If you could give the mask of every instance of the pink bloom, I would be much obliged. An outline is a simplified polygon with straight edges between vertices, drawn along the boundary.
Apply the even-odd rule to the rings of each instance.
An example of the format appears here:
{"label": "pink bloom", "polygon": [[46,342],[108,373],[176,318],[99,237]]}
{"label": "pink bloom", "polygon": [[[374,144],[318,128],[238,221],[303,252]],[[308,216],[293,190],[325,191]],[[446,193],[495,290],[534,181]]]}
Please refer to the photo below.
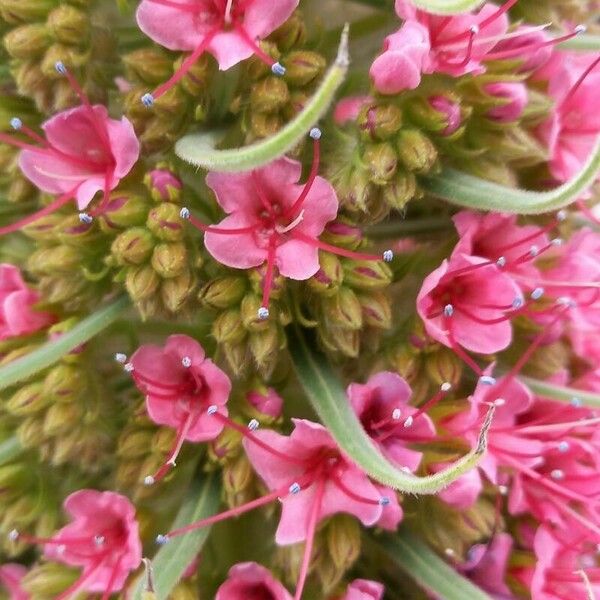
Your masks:
{"label": "pink bloom", "polygon": [[35,310],[35,306],[40,300],[39,294],[28,287],[24,281],[17,266],[5,263],[0,265],[0,340],[33,333],[51,324],[55,319],[51,314]]}
{"label": "pink bloom", "polygon": [[[196,340],[184,335],[173,335],[168,338],[164,348],[156,345],[143,345],[132,355],[130,363],[134,380],[141,391],[146,394],[146,404],[149,416],[155,423],[175,428],[178,434],[175,446],[167,462],[166,470],[169,465],[174,466],[175,461],[184,440],[195,442],[211,440],[217,437],[222,430],[224,425],[221,418],[227,415],[226,405],[231,388],[231,383],[227,375],[205,356],[203,348]],[[149,483],[152,483],[166,474],[163,468]]]}
{"label": "pink bloom", "polygon": [[338,600],[382,600],[385,589],[383,585],[377,582],[363,579],[355,579],[348,587],[345,594]]}
{"label": "pink bloom", "polygon": [[489,84],[485,86],[485,92],[493,97],[503,101],[502,104],[491,109],[487,112],[487,116],[493,120],[502,123],[514,121],[521,117],[522,113],[528,102],[528,93],[525,84],[518,82],[500,82]]}
{"label": "pink bloom", "polygon": [[361,96],[351,96],[344,98],[337,103],[334,110],[333,117],[336,124],[343,125],[350,121],[355,121],[357,118],[363,106],[373,101],[373,97],[366,95]]}
{"label": "pink bloom", "polygon": [[428,99],[431,106],[445,117],[447,125],[440,133],[442,135],[447,136],[451,135],[459,129],[461,125],[462,118],[460,105],[443,96],[433,96]]}
{"label": "pink bloom", "polygon": [[282,415],[283,400],[274,388],[268,388],[264,391],[252,390],[246,396],[248,401],[258,412],[267,416],[272,419],[276,419]]}
{"label": "pink bloom", "polygon": [[154,200],[158,202],[161,201],[172,201],[177,198],[183,186],[181,182],[172,171],[167,168],[155,168],[146,175],[145,182],[150,189]]}
{"label": "pink bloom", "polygon": [[422,453],[412,449],[409,445],[432,439],[435,435],[435,428],[429,417],[424,414],[415,419],[409,427],[404,426],[408,417],[413,417],[419,411],[408,403],[412,392],[405,380],[396,373],[382,372],[374,375],[364,384],[352,383],[346,391],[351,404],[366,431],[387,457],[401,467],[406,467],[411,471],[416,471],[421,461]]}
{"label": "pink bloom", "polygon": [[236,564],[230,569],[228,579],[219,587],[214,600],[292,600],[292,597],[282,584],[274,578],[270,571],[261,565],[253,562]]}
{"label": "pink bloom", "polygon": [[540,68],[547,63],[553,53],[552,40],[545,31],[522,25],[516,28],[516,32],[521,35],[500,40],[489,57],[499,60],[505,59],[522,61],[518,69],[519,72],[529,72]]}
{"label": "pink bloom", "polygon": [[511,343],[512,331],[509,311],[523,303],[520,289],[510,276],[504,273],[496,266],[481,258],[466,255],[461,252],[456,252],[425,279],[417,298],[417,312],[424,322],[427,333],[438,342],[454,349],[459,345],[474,352],[489,354],[503,350]]}
{"label": "pink bloom", "polygon": [[383,94],[395,94],[408,89],[415,89],[419,85],[422,73],[426,71],[430,49],[429,33],[426,27],[415,21],[407,21],[397,32],[386,37],[384,43],[382,54],[376,58],[370,69],[370,75],[376,89]]}
{"label": "pink bloom", "polygon": [[30,595],[21,588],[21,581],[27,572],[27,569],[22,565],[14,563],[8,563],[6,564],[0,565],[0,583],[9,594],[9,600],[30,600]]}

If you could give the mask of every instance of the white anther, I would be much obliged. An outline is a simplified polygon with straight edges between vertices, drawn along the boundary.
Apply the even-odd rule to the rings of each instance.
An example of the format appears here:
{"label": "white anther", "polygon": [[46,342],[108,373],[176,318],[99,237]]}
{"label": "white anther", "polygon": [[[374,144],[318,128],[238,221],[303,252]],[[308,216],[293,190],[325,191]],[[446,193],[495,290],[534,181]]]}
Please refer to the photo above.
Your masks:
{"label": "white anther", "polygon": [[260,307],[257,312],[258,319],[261,320],[265,320],[269,318],[269,309],[266,307]]}
{"label": "white anther", "polygon": [[564,210],[559,210],[556,214],[556,219],[560,222],[562,222],[566,220],[568,215],[566,211]]}
{"label": "white anther", "polygon": [[290,494],[294,494],[293,495],[297,494],[301,491],[301,487],[298,482],[294,482],[294,483],[290,485],[288,490]]}
{"label": "white anther", "polygon": [[127,355],[123,353],[118,353],[115,353],[114,357],[115,361],[121,364],[125,364],[127,360]]}
{"label": "white anther", "polygon": [[500,407],[505,405],[506,401],[504,398],[497,398],[493,403],[495,407]]}
{"label": "white anther", "polygon": [[191,367],[192,363],[192,361],[190,357],[188,356],[184,356],[181,361],[183,367],[187,368]]}
{"label": "white anther", "polygon": [[576,397],[572,397],[570,401],[570,404],[575,407],[580,407],[582,406],[582,402],[580,398]]}
{"label": "white anther", "polygon": [[146,486],[150,486],[154,485],[155,481],[155,479],[153,476],[149,475],[144,478],[144,485]]}
{"label": "white anther", "polygon": [[452,316],[454,312],[454,308],[452,304],[449,304],[445,305],[443,310],[444,314],[446,317],[450,317]]}
{"label": "white anther", "polygon": [[164,545],[169,542],[169,538],[168,535],[166,535],[160,534],[156,536],[156,543],[159,545]]}
{"label": "white anther", "polygon": [[499,485],[498,488],[499,493],[504,496],[506,496],[508,493],[508,487],[505,485]]}
{"label": "white anther", "polygon": [[529,253],[531,257],[534,257],[538,256],[539,252],[539,247],[536,245],[532,245],[529,250]]}
{"label": "white anther", "polygon": [[103,545],[105,541],[105,537],[101,535],[95,535],[94,538],[94,544],[97,546],[101,546]]}
{"label": "white anther", "polygon": [[496,379],[493,377],[488,375],[484,375],[479,378],[479,383],[483,384],[484,385],[489,385],[491,386],[496,384]]}
{"label": "white anther", "polygon": [[80,212],[78,216],[81,223],[88,224],[88,225],[92,223],[93,221],[93,217],[88,213],[84,212]]}
{"label": "white anther", "polygon": [[148,108],[152,107],[154,103],[154,98],[152,94],[148,93],[145,93],[141,98],[141,100],[142,104]]}
{"label": "white anther", "polygon": [[248,424],[248,426],[247,426],[250,431],[254,431],[258,429],[260,424],[258,420],[256,419],[251,419]]}
{"label": "white anther", "polygon": [[556,480],[560,480],[564,479],[565,475],[564,471],[560,469],[556,469],[552,470],[550,475],[552,479]]}
{"label": "white anther", "polygon": [[390,262],[393,260],[394,256],[394,254],[392,250],[390,249],[383,251],[383,258],[384,262]]}
{"label": "white anther", "polygon": [[560,441],[557,447],[558,447],[559,452],[563,453],[567,452],[570,448],[570,446],[569,442],[565,441]]}
{"label": "white anther", "polygon": [[17,529],[12,529],[8,534],[8,538],[9,540],[14,542],[15,541],[19,538],[19,533]]}
{"label": "white anther", "polygon": [[58,60],[55,64],[55,68],[56,72],[62,75],[66,75],[67,70],[63,62]]}
{"label": "white anther", "polygon": [[445,393],[451,390],[452,386],[453,385],[449,382],[445,382],[441,384],[440,388],[441,392],[443,392]]}
{"label": "white anther", "polygon": [[321,130],[317,127],[313,127],[309,132],[309,136],[314,140],[318,140],[320,139],[322,134]]}
{"label": "white anther", "polygon": [[382,496],[379,500],[379,504],[382,506],[386,506],[390,504],[390,499],[386,496]]}
{"label": "white anther", "polygon": [[286,71],[285,67],[280,63],[279,62],[275,62],[271,67],[271,69],[272,73],[276,75],[281,77],[285,75]]}
{"label": "white anther", "polygon": [[563,242],[562,238],[555,238],[551,240],[551,243],[552,245],[557,247],[562,246]]}
{"label": "white anther", "polygon": [[125,366],[123,367],[125,372],[130,373],[134,371],[134,365],[130,362],[127,363],[123,365]]}
{"label": "white anther", "polygon": [[499,267],[504,267],[506,264],[506,258],[503,256],[502,256],[497,259],[496,264]]}
{"label": "white anther", "polygon": [[181,219],[188,220],[190,217],[190,212],[188,208],[186,207],[182,207],[179,214]]}
{"label": "white anther", "polygon": [[66,550],[66,545],[62,544],[60,546],[59,544],[56,548],[57,553],[63,555]]}
{"label": "white anther", "polygon": [[578,34],[585,33],[587,30],[587,26],[583,24],[578,24],[574,29],[574,33]]}
{"label": "white anther", "polygon": [[218,408],[217,405],[212,405],[208,407],[207,412],[208,415],[213,415],[217,412]]}
{"label": "white anther", "polygon": [[455,551],[451,548],[447,547],[449,548],[445,548],[444,553],[446,556],[450,557],[454,557],[455,555]]}
{"label": "white anther", "polygon": [[404,427],[407,428],[411,427],[414,421],[414,420],[413,416],[409,416],[404,422]]}
{"label": "white anther", "polygon": [[401,416],[401,409],[397,408],[395,408],[392,412],[392,419],[396,421],[400,420]]}
{"label": "white anther", "polygon": [[10,125],[13,129],[18,131],[22,128],[23,124],[21,119],[17,117],[15,117],[10,120]]}
{"label": "white anther", "polygon": [[543,287],[536,287],[531,293],[531,295],[530,295],[533,300],[537,300],[541,298],[543,296],[544,292],[545,291]]}
{"label": "white anther", "polygon": [[480,30],[478,25],[476,24],[474,24],[469,27],[470,34],[471,32],[473,35],[477,35],[478,34]]}
{"label": "white anther", "polygon": [[514,309],[518,309],[520,308],[524,305],[524,301],[523,298],[519,297],[517,297],[513,300],[512,304],[512,308]]}

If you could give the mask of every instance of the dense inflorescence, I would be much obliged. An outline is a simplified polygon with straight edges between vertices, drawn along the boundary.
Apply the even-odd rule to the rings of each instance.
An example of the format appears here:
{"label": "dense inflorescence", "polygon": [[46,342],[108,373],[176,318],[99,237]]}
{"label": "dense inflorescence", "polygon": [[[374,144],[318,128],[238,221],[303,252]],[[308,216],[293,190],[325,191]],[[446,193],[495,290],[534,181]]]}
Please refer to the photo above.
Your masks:
{"label": "dense inflorescence", "polygon": [[553,600],[592,600],[600,595],[600,374],[599,43],[600,6],[593,0],[512,0],[493,2],[402,0],[0,0],[0,530],[0,599],[41,600],[93,597],[144,600],[371,600],[436,597]]}

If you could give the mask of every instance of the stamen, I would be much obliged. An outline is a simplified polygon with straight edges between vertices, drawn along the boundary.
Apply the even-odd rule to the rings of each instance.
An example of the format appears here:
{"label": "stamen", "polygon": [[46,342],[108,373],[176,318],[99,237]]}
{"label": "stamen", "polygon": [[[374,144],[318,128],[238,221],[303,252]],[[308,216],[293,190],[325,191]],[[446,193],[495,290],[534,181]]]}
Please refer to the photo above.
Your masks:
{"label": "stamen", "polygon": [[259,309],[258,314],[259,319],[263,320],[269,316],[268,306],[274,278],[275,265],[277,242],[275,235],[271,235],[269,239],[269,244],[267,258],[267,268],[263,285],[263,290],[262,305]]}
{"label": "stamen", "polygon": [[566,104],[571,100],[576,93],[587,77],[594,69],[600,62],[600,56],[592,62],[585,70],[574,85],[571,88],[567,94],[561,102],[561,112],[564,112]]}
{"label": "stamen", "polygon": [[247,426],[250,431],[254,431],[258,429],[260,425],[259,421],[256,419],[251,419],[248,424]]}
{"label": "stamen", "polygon": [[228,235],[237,235],[245,233],[251,233],[256,231],[260,228],[260,224],[239,228],[222,228],[206,225],[190,213],[189,209],[187,207],[183,207],[180,211],[180,217],[184,220],[189,220],[190,223],[199,230],[205,233],[207,232]]}
{"label": "stamen", "polygon": [[232,21],[231,15],[231,11],[233,3],[233,0],[227,0],[224,16],[224,22],[229,25],[230,25]]}
{"label": "stamen", "polygon": [[407,418],[404,423],[405,428],[411,427],[415,419],[416,419],[436,404],[445,397],[452,387],[451,383],[445,381],[440,387],[439,391],[431,398],[422,405],[417,411],[417,412]]}

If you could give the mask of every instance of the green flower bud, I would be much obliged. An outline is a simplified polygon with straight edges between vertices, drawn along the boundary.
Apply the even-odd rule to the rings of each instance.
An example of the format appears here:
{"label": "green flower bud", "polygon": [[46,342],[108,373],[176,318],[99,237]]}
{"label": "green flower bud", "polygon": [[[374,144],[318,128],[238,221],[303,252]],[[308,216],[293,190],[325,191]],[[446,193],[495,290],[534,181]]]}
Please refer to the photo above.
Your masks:
{"label": "green flower bud", "polygon": [[153,200],[156,202],[169,202],[178,203],[181,197],[182,189],[182,184],[171,166],[165,163],[158,163],[155,168],[148,172],[144,177],[144,184],[150,192]]}
{"label": "green flower bud", "polygon": [[37,600],[47,600],[58,596],[77,580],[80,572],[76,569],[67,567],[60,563],[56,562],[47,562],[36,566],[28,571],[21,583],[24,590],[33,598]]}
{"label": "green flower bud", "polygon": [[120,191],[116,190],[110,195],[110,199],[106,209],[98,220],[102,230],[108,233],[114,233],[114,229],[125,228],[138,225],[144,225],[148,216],[148,212],[150,205],[147,199],[143,197],[127,191]]}
{"label": "green flower bud", "polygon": [[451,350],[444,348],[438,348],[435,352],[431,353],[426,356],[425,365],[426,372],[429,378],[435,386],[439,386],[448,381],[453,386],[457,386],[461,381],[463,370],[463,363]]}
{"label": "green flower bud", "polygon": [[243,298],[240,306],[242,323],[245,329],[249,331],[263,331],[267,329],[270,321],[276,320],[275,310],[276,310],[272,303],[270,307],[269,306],[270,315],[268,319],[259,319],[258,314],[259,310],[262,306],[262,297],[256,294],[248,293]]}
{"label": "green flower bud", "polygon": [[305,43],[307,35],[305,23],[299,11],[295,11],[278,29],[269,36],[272,41],[280,48],[284,51],[288,50],[294,47],[300,46]]}
{"label": "green flower bud", "polygon": [[71,403],[58,403],[51,406],[47,411],[44,419],[43,430],[45,435],[51,437],[66,433],[72,428],[79,424],[83,416],[83,406],[73,402]]}
{"label": "green flower bud", "polygon": [[293,119],[297,114],[303,110],[311,98],[310,94],[303,90],[293,90],[290,95],[290,99],[287,105],[282,110],[282,114],[287,121]]}
{"label": "green flower bud", "polygon": [[318,272],[307,281],[308,287],[315,293],[326,296],[332,296],[337,293],[344,279],[344,273],[341,261],[334,255],[330,253],[319,251],[319,261],[320,267]]}
{"label": "green flower bud", "polygon": [[169,79],[173,73],[173,68],[172,61],[161,49],[154,47],[140,48],[123,56],[123,61],[128,79],[136,80],[151,87],[159,84]]}
{"label": "green flower bud", "polygon": [[121,458],[131,459],[144,457],[152,448],[152,440],[154,433],[150,430],[139,430],[135,431],[124,431],[119,439],[116,454]]}
{"label": "green flower bud", "polygon": [[229,428],[225,428],[208,446],[210,458],[219,464],[224,465],[240,454],[242,448],[241,443],[243,438],[239,432]]}
{"label": "green flower bud", "polygon": [[253,111],[250,116],[250,124],[251,132],[258,138],[263,138],[273,136],[282,127],[283,123],[282,119],[278,114],[264,113]]}
{"label": "green flower bud", "polygon": [[182,308],[192,295],[196,288],[196,281],[190,270],[186,270],[178,276],[163,280],[161,288],[161,298],[164,305],[170,313],[176,313]]}
{"label": "green flower bud", "polygon": [[392,282],[392,272],[390,268],[386,263],[379,261],[344,261],[344,282],[353,288],[366,291],[384,289]]}
{"label": "green flower bud", "polygon": [[354,358],[358,356],[360,348],[360,336],[358,331],[336,327],[326,327],[319,331],[319,335],[322,342],[327,349],[332,352],[338,352],[347,357]]}
{"label": "green flower bud", "polygon": [[284,106],[289,100],[289,90],[286,82],[283,78],[275,76],[269,76],[253,85],[250,95],[250,104],[253,111],[257,111],[263,113],[268,113],[275,112]]}
{"label": "green flower bud", "polygon": [[12,176],[13,178],[6,193],[7,201],[15,203],[22,202],[35,195],[36,190],[29,181],[15,172]]}
{"label": "green flower bud", "polygon": [[156,292],[160,283],[160,278],[150,265],[142,265],[144,266],[133,267],[128,270],[125,282],[127,290],[134,303],[148,298]]}
{"label": "green flower bud", "polygon": [[77,214],[73,214],[62,219],[57,226],[55,231],[56,237],[61,242],[74,247],[79,251],[83,248],[89,249],[89,247],[98,242],[101,236],[100,232],[94,225],[90,226],[81,222]]}
{"label": "green flower bud", "polygon": [[216,309],[223,309],[238,305],[245,293],[247,288],[246,280],[242,277],[234,276],[226,276],[211,280],[202,287],[198,295],[199,301],[205,306]]}
{"label": "green flower bud", "polygon": [[330,244],[353,250],[358,249],[362,242],[363,238],[361,230],[357,227],[347,222],[341,218],[334,222],[328,224],[322,236],[323,240]]}
{"label": "green flower bud", "polygon": [[51,248],[40,248],[31,255],[28,260],[28,269],[35,273],[70,273],[74,271],[78,271],[81,264],[81,253],[76,248],[64,245]]}
{"label": "green flower bud", "polygon": [[46,436],[43,431],[43,421],[41,418],[33,417],[28,417],[17,427],[17,436],[21,445],[27,449],[40,447]]}
{"label": "green flower bud", "polygon": [[305,50],[297,50],[289,53],[285,59],[285,65],[286,69],[285,80],[289,85],[302,87],[310,83],[322,74],[326,66],[326,60],[322,55],[316,52]]}
{"label": "green flower bud", "polygon": [[360,554],[361,546],[361,532],[357,520],[347,515],[335,515],[329,522],[326,529],[326,542],[328,553],[333,563],[337,569],[343,573],[347,571],[354,563]]}
{"label": "green flower bud", "polygon": [[247,346],[245,342],[240,343],[225,343],[222,345],[222,349],[229,365],[235,376],[238,377],[242,375],[249,365]]}
{"label": "green flower bud", "polygon": [[[252,290],[256,295],[262,297],[263,289],[267,268],[266,264],[264,264],[248,271],[248,278],[250,282]],[[280,299],[285,288],[285,278],[276,272],[273,277],[271,287],[270,298],[276,300]]]}
{"label": "green flower bud", "polygon": [[398,170],[394,178],[389,181],[383,189],[383,198],[386,204],[391,208],[398,210],[403,210],[407,203],[416,196],[417,188],[417,182],[414,174],[403,170]]}
{"label": "green flower bud", "polygon": [[427,136],[417,129],[402,129],[398,135],[397,140],[398,157],[401,163],[410,171],[415,171],[419,173],[426,173],[432,168],[437,159],[437,149]]}
{"label": "green flower bud", "polygon": [[401,128],[403,119],[401,109],[392,104],[373,105],[368,103],[363,106],[360,111],[357,120],[358,126],[366,140],[386,140],[394,136]]}
{"label": "green flower bud", "polygon": [[370,184],[369,174],[366,168],[353,168],[347,177],[337,183],[336,190],[341,205],[351,210],[365,211],[367,203],[372,187]]}
{"label": "green flower bud", "polygon": [[514,187],[518,186],[518,179],[515,171],[513,167],[507,163],[502,162],[495,160],[478,157],[477,160],[465,160],[460,162],[460,168],[471,174],[508,187]]}
{"label": "green flower bud", "polygon": [[396,172],[397,162],[396,154],[391,144],[385,142],[377,144],[369,144],[365,149],[363,156],[363,161],[366,165],[368,170],[370,180],[377,185],[383,185],[391,179]]}
{"label": "green flower bud", "polygon": [[58,41],[65,44],[72,45],[85,45],[88,41],[90,30],[90,22],[88,16],[83,12],[71,6],[65,5],[61,5],[51,12],[48,17],[47,24]]}
{"label": "green flower bud", "polygon": [[367,294],[358,294],[358,298],[362,308],[362,312],[365,324],[378,329],[390,329],[392,322],[392,313],[390,297],[386,294],[381,292],[372,292]]}
{"label": "green flower bud", "polygon": [[[253,80],[257,80],[266,76],[271,76],[271,71],[270,66],[255,56],[254,56],[247,60],[246,66],[248,73],[249,79]],[[276,44],[269,40],[261,40],[258,44],[261,49],[268,55],[272,57],[276,62],[280,57],[281,56],[278,48]]]}
{"label": "green flower bud", "polygon": [[323,314],[328,323],[336,327],[340,327],[352,331],[361,329],[363,325],[362,312],[360,303],[356,295],[352,289],[342,286],[339,290],[337,294],[329,298],[323,298],[322,302]]}
{"label": "green flower bud", "polygon": [[249,348],[259,370],[262,370],[269,366],[273,366],[279,352],[282,346],[280,339],[278,326],[274,323],[269,323],[268,329],[261,331],[254,331],[249,334]]}
{"label": "green flower bud", "polygon": [[0,16],[7,22],[13,24],[17,24],[21,22],[33,22],[45,20],[47,15],[57,4],[59,0],[0,0]]}
{"label": "green flower bud", "polygon": [[57,43],[53,43],[47,50],[40,64],[41,71],[46,78],[53,80],[57,80],[64,76],[57,72],[55,66],[57,62],[62,61],[68,69],[75,70],[86,65],[90,58],[90,50],[78,50],[74,47]]}
{"label": "green flower bud", "polygon": [[165,242],[157,245],[154,249],[152,256],[151,263],[153,268],[161,277],[166,279],[175,277],[181,274],[186,268],[188,259],[188,255],[186,247],[184,243],[180,242],[169,243]]}
{"label": "green flower bud", "polygon": [[148,215],[147,224],[148,229],[158,238],[165,241],[180,241],[183,237],[183,232],[184,224],[180,216],[180,207],[176,204],[168,202],[164,202],[151,209]]}
{"label": "green flower bud", "polygon": [[30,238],[41,241],[47,240],[52,241],[56,239],[56,233],[55,231],[63,220],[64,216],[55,214],[51,214],[40,218],[23,228],[23,232]]}
{"label": "green flower bud", "polygon": [[[206,53],[197,60],[180,83],[181,87],[190,95],[195,97],[205,93],[215,72],[215,66],[214,59]],[[183,55],[175,62],[175,70],[179,69],[187,56]]]}
{"label": "green flower bud", "polygon": [[[452,92],[444,92],[443,94],[439,94],[427,97],[415,97],[407,104],[406,109],[410,117],[411,121],[421,128],[427,131],[440,134],[446,137],[453,135],[469,115],[471,109],[461,106],[461,97]],[[452,123],[448,116],[451,114],[451,109],[456,110],[460,107],[460,120],[458,124]]]}
{"label": "green flower bud", "polygon": [[111,246],[111,251],[116,260],[119,265],[140,265],[148,261],[152,254],[155,242],[153,235],[145,227],[134,227],[126,230],[116,237]]}
{"label": "green flower bud", "polygon": [[221,313],[215,320],[212,327],[212,334],[218,344],[229,343],[239,343],[246,337],[246,331],[242,325],[242,320],[240,311],[236,308],[232,308]]}
{"label": "green flower bud", "polygon": [[2,503],[5,504],[16,499],[23,493],[23,489],[30,486],[32,482],[32,475],[31,470],[26,464],[14,463],[0,466],[0,488],[2,491]]}
{"label": "green flower bud", "polygon": [[246,456],[242,453],[234,460],[229,462],[223,467],[222,476],[223,485],[226,495],[235,497],[244,492],[251,486],[254,480],[254,472]]}
{"label": "green flower bud", "polygon": [[51,42],[46,25],[36,23],[20,26],[7,33],[4,37],[4,46],[11,57],[19,59],[31,59],[39,57],[44,54]]}
{"label": "green flower bud", "polygon": [[34,383],[23,386],[14,394],[11,397],[5,405],[6,410],[11,414],[15,416],[24,416],[33,415],[39,412],[49,404],[50,399],[43,394],[43,387],[41,383]]}

